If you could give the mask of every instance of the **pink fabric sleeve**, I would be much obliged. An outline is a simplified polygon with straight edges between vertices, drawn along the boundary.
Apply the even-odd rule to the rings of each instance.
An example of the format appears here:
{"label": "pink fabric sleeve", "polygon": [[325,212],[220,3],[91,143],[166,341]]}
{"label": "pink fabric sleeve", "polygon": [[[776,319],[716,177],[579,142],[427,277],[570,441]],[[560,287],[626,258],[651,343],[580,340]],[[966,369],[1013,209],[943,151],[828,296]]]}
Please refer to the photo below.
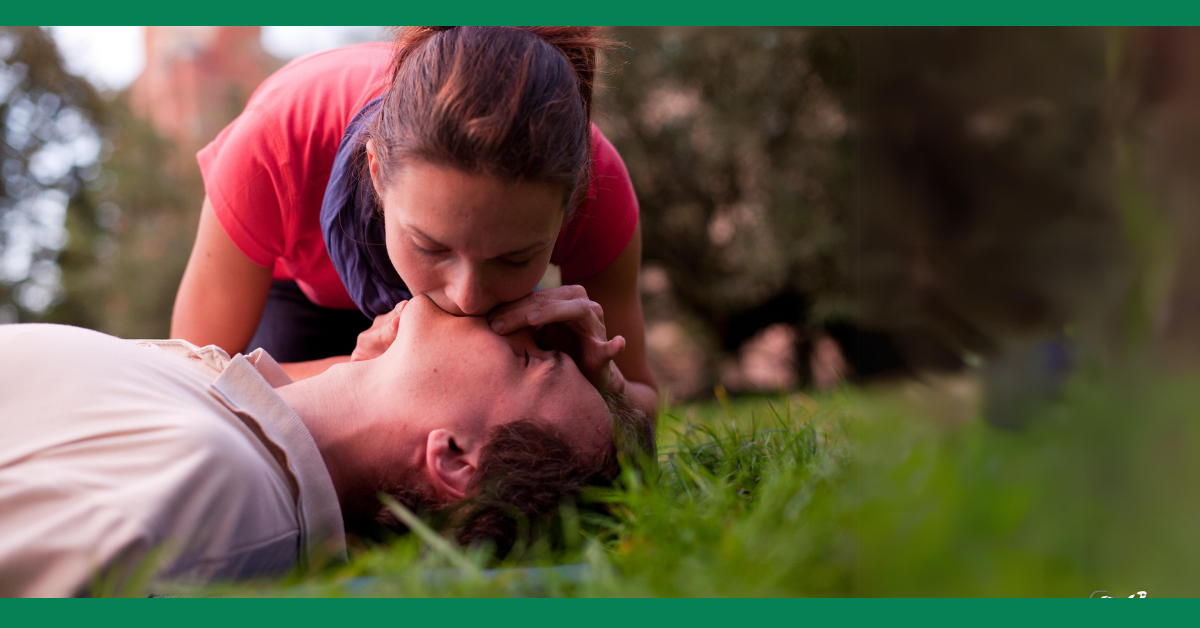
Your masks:
{"label": "pink fabric sleeve", "polygon": [[287,178],[289,156],[281,136],[275,127],[254,109],[248,109],[197,154],[207,196],[223,229],[240,251],[256,264],[266,267],[273,267],[277,259],[285,255],[286,241],[284,207],[296,207],[293,182]]}
{"label": "pink fabric sleeve", "polygon": [[593,173],[588,195],[564,229],[551,261],[561,267],[563,283],[576,283],[599,272],[612,264],[628,245],[638,223],[639,209],[637,198],[623,160],[609,141],[592,125],[593,153]]}

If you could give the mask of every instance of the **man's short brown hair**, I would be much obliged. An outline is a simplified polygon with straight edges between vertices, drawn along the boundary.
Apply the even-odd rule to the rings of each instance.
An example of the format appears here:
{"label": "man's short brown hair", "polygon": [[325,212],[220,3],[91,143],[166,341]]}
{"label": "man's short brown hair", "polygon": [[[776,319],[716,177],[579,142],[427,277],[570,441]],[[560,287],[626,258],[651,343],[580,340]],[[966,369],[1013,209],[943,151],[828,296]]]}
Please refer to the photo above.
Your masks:
{"label": "man's short brown hair", "polygon": [[[547,528],[564,504],[572,502],[587,488],[611,486],[621,473],[622,463],[637,465],[654,462],[656,454],[655,423],[623,394],[605,394],[604,398],[610,415],[611,443],[599,453],[589,455],[574,448],[556,430],[536,420],[525,419],[493,427],[481,453],[479,465],[467,489],[465,498],[455,503],[438,503],[427,485],[409,485],[400,490],[388,491],[409,509],[441,518],[462,546],[491,542],[498,556],[506,555],[523,534],[534,535]],[[404,528],[385,508],[378,521],[391,528]]]}

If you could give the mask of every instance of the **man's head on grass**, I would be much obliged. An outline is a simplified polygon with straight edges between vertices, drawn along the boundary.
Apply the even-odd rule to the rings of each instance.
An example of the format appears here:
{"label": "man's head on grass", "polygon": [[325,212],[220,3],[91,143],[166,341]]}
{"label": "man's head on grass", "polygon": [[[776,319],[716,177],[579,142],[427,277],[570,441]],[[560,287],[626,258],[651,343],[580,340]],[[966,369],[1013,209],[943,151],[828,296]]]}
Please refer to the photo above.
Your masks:
{"label": "man's head on grass", "polygon": [[[582,492],[589,488],[611,486],[620,475],[622,463],[639,463],[655,455],[654,423],[623,394],[605,395],[611,437],[596,451],[585,451],[573,446],[552,427],[535,420],[524,419],[495,426],[490,431],[476,470],[462,499],[442,500],[416,477],[386,491],[411,510],[437,515],[463,546],[490,542],[499,555],[506,554],[518,540],[528,541],[532,536],[547,530],[564,504],[576,504]],[[403,528],[389,510],[382,508],[376,521],[395,529]]]}
{"label": "man's head on grass", "polygon": [[408,301],[394,321],[397,339],[380,358],[336,366],[321,376],[280,389],[280,394],[297,410],[315,439],[336,486],[348,529],[361,529],[375,520],[394,522],[379,506],[378,492],[390,492],[413,511],[443,514],[464,543],[492,541],[501,552],[510,547],[519,530],[551,517],[586,486],[610,484],[618,474],[621,459],[635,459],[654,452],[653,423],[623,398],[602,396],[565,353],[539,348],[528,330],[504,336],[496,335],[482,318],[450,316],[424,296]]}

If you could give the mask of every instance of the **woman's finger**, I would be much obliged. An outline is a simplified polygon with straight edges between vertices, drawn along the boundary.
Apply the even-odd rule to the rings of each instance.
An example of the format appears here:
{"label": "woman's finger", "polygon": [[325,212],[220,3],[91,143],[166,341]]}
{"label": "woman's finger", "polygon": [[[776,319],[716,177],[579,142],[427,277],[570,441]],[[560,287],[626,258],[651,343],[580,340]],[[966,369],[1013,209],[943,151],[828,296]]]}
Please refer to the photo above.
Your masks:
{"label": "woman's finger", "polygon": [[372,359],[381,355],[391,346],[397,335],[401,313],[408,302],[403,300],[390,312],[377,316],[371,327],[367,330],[359,334],[355,348],[351,355],[351,360],[356,361]]}
{"label": "woman's finger", "polygon": [[489,318],[501,317],[514,310],[526,307],[539,303],[552,300],[567,300],[587,297],[586,290],[580,285],[565,285],[558,287],[534,291],[514,301],[500,305],[489,313]]}
{"label": "woman's finger", "polygon": [[626,342],[622,336],[617,336],[612,340],[604,343],[594,344],[590,352],[585,350],[577,364],[587,379],[595,385],[600,390],[613,390],[622,391],[624,387],[623,380],[613,360],[618,355],[625,350]]}
{"label": "woman's finger", "polygon": [[528,326],[527,317],[530,312],[540,310],[548,304],[556,302],[587,298],[586,290],[582,286],[574,285],[568,285],[555,288],[535,291],[515,301],[499,306],[488,314],[489,323],[497,333],[509,333],[515,330]]}
{"label": "woman's finger", "polygon": [[573,329],[582,339],[589,338],[598,342],[604,342],[608,340],[605,327],[596,314],[596,304],[586,299],[576,299],[568,301],[555,301],[544,304],[541,308],[529,311],[524,321],[527,326],[542,325],[554,323],[565,323]]}

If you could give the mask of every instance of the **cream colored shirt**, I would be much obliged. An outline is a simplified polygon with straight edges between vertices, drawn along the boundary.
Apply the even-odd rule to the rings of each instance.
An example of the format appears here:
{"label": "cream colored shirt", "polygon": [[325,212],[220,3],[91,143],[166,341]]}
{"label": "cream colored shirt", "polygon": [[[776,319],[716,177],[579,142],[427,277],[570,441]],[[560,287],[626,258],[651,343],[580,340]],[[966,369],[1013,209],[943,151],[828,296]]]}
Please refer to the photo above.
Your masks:
{"label": "cream colored shirt", "polygon": [[193,582],[242,578],[285,571],[301,560],[345,557],[343,521],[333,484],[309,431],[273,388],[292,382],[277,364],[262,350],[230,358],[217,347],[198,348],[184,341],[127,341],[84,329],[54,325],[0,325],[0,596],[63,596],[87,593],[93,585],[126,581],[144,572],[158,578]]}

